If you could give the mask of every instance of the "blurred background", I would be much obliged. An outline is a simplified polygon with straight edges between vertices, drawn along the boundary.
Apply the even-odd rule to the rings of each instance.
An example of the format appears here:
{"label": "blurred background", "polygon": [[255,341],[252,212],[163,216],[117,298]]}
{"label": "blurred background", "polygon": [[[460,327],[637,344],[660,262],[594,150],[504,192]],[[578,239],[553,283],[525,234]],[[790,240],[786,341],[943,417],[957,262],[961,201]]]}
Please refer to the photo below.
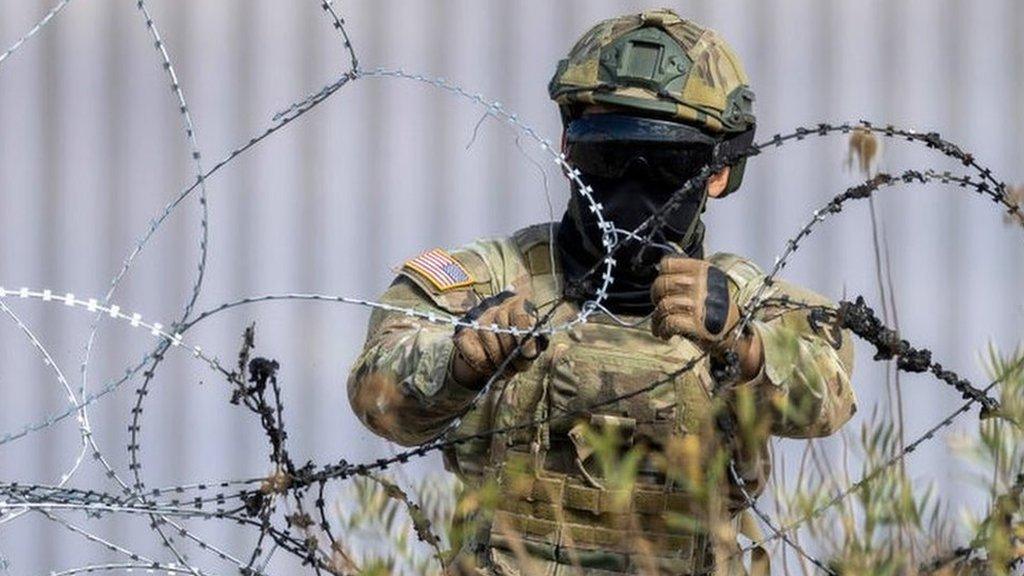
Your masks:
{"label": "blurred background", "polygon": [[[519,0],[339,1],[362,67],[383,66],[442,77],[500,102],[553,142],[560,138],[559,118],[545,88],[557,61],[592,22],[617,14],[666,5],[721,32],[743,58],[757,96],[759,140],[801,125],[863,119],[938,132],[969,150],[1009,184],[1024,181],[1024,35],[1024,4],[1015,0],[707,0],[699,1]],[[375,299],[403,260],[434,246],[450,247],[560,216],[569,191],[562,177],[538,146],[491,118],[478,123],[483,110],[445,93],[403,80],[364,79],[348,85],[314,110],[256,146],[209,179],[209,255],[198,311],[252,295],[301,291]],[[0,284],[100,298],[153,217],[195,178],[177,103],[142,15],[130,1],[73,0],[41,33],[0,64]],[[990,202],[949,186],[885,189],[874,202],[877,231],[891,268],[892,296],[903,335],[978,385],[986,382],[981,356],[989,342],[1007,351],[1019,345],[1024,321],[1024,238]],[[269,125],[274,114],[344,73],[348,55],[318,2],[256,0],[148,1],[192,113],[205,169]],[[209,318],[187,336],[230,366],[247,323],[256,322],[258,353],[280,361],[291,450],[296,462],[376,459],[396,449],[364,430],[349,408],[344,388],[348,367],[362,346],[368,309],[338,304],[285,302],[242,307]],[[170,353],[145,400],[141,436],[142,478],[149,487],[260,476],[269,471],[265,438],[252,417],[230,404],[225,380],[186,354]],[[846,167],[847,141],[836,136],[792,145],[752,160],[742,192],[708,207],[709,249],[743,253],[768,268],[813,210],[862,177]],[[142,251],[112,301],[166,326],[178,318],[196,280],[201,234],[198,195],[191,195]],[[881,310],[870,204],[859,201],[814,233],[783,274],[835,299],[861,294]],[[66,409],[66,394],[13,322],[0,321],[0,437]],[[13,574],[32,574],[119,559],[116,554],[35,514],[0,526],[0,550]],[[73,462],[80,445],[75,421],[71,419],[0,447],[0,481],[55,483]],[[6,299],[49,350],[76,390],[92,315],[57,305]],[[949,429],[906,462],[922,485],[932,482],[959,507],[975,507],[984,493],[976,478],[949,451]],[[108,320],[101,323],[86,382],[90,393],[117,379],[155,345],[148,333]],[[101,399],[88,411],[95,439],[114,469],[128,478],[126,444],[138,377]],[[926,377],[902,378],[904,416],[909,437],[936,423],[961,402],[956,393]],[[862,345],[854,378],[861,409],[845,430],[855,434],[875,409],[889,410],[885,371]],[[158,558],[173,560],[143,520],[113,516],[87,523],[101,537]],[[12,45],[52,7],[51,1],[14,0],[0,4],[0,49]],[[887,140],[880,169],[959,169],[933,152]],[[211,521],[189,525],[226,550],[243,557],[254,545],[254,531]],[[117,492],[119,488],[89,459],[70,485]],[[232,566],[193,546],[189,557],[212,573],[233,573]],[[441,472],[440,459],[435,456],[406,467],[404,478]],[[776,446],[784,467],[799,458],[805,443],[786,439]],[[951,433],[977,434],[976,411],[958,420]]]}

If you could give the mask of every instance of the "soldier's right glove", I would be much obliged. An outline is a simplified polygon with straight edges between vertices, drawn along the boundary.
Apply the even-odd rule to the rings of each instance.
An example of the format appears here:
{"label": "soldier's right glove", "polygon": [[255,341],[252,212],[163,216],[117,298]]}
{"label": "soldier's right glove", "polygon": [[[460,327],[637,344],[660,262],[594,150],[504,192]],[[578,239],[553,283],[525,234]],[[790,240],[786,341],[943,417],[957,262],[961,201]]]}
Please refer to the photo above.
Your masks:
{"label": "soldier's right glove", "polygon": [[[467,313],[462,321],[470,323],[477,320],[479,329],[463,326],[457,327],[453,339],[455,347],[452,359],[451,370],[452,378],[461,386],[480,390],[508,357],[518,350],[505,370],[510,374],[524,370],[547,347],[547,338],[542,335],[528,337],[527,332],[535,326],[538,318],[537,308],[524,296],[505,291],[495,296],[487,298]],[[509,333],[498,333],[488,328],[494,325],[503,328],[518,328],[525,332],[517,337]]]}
{"label": "soldier's right glove", "polygon": [[659,275],[652,284],[651,295],[655,308],[652,319],[652,333],[666,340],[676,335],[691,339],[715,355],[719,355],[730,349],[738,355],[740,376],[748,380],[758,374],[764,362],[763,346],[758,334],[752,331],[746,332],[734,339],[725,337],[740,320],[740,311],[730,292],[726,274],[708,261],[673,255],[663,257],[659,265]]}
{"label": "soldier's right glove", "polygon": [[665,339],[677,334],[692,339],[704,345],[715,345],[721,342],[740,317],[738,306],[731,298],[726,274],[708,261],[680,256],[671,255],[663,258],[659,265],[659,275],[652,284],[651,295],[655,308],[652,320],[652,330],[655,336]]}

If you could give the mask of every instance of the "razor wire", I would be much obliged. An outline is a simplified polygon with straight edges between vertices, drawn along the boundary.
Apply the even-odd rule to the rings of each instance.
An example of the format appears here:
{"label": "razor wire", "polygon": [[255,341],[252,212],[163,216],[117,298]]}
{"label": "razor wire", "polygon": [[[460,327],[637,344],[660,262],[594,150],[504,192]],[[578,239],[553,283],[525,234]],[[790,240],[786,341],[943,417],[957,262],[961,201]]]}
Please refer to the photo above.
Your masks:
{"label": "razor wire", "polygon": [[[153,45],[159,54],[163,68],[168,78],[172,92],[176,97],[194,172],[199,183],[199,201],[201,208],[200,231],[200,254],[197,273],[191,292],[178,323],[186,321],[190,316],[200,294],[206,270],[209,236],[207,191],[199,146],[192,117],[170,56],[144,0],[138,0],[136,5],[153,40]],[[137,441],[135,437],[141,425],[138,419],[141,412],[133,409],[130,431],[132,437],[129,446],[129,469],[133,475],[135,492],[142,492],[143,488],[137,457]],[[151,516],[152,526],[164,545],[172,554],[178,563],[188,565],[184,557],[174,544],[174,539],[165,533],[162,525],[167,521],[164,517]],[[89,359],[102,314],[101,312],[92,326],[81,367],[82,377],[82,394],[84,397],[87,381]],[[145,245],[145,240],[139,243],[113,281],[103,302],[108,303],[116,288],[126,273],[134,258]],[[166,344],[162,341],[153,353],[143,386],[139,390],[143,390],[162,359]],[[109,476],[127,492],[128,487],[102,458],[98,458],[107,469]],[[194,576],[199,576],[199,572],[189,567]],[[188,532],[180,528],[181,535],[188,536]]]}
{"label": "razor wire", "polygon": [[[243,305],[282,300],[307,300],[350,304],[400,313],[429,322],[509,333],[517,337],[531,338],[564,330],[586,322],[590,316],[603,311],[602,303],[613,280],[616,251],[625,243],[639,241],[646,246],[658,247],[654,237],[665,222],[665,216],[675,209],[682,198],[704,184],[709,175],[741,158],[758,155],[769,148],[778,148],[790,141],[799,141],[815,135],[823,136],[836,133],[847,134],[854,130],[865,130],[884,137],[899,138],[923,144],[959,161],[977,173],[979,181],[953,175],[917,172],[886,182],[868,182],[861,188],[848,190],[847,199],[865,197],[882,185],[904,182],[942,180],[959,183],[989,197],[1005,206],[1010,214],[1020,216],[1019,207],[1007,200],[1006,185],[994,178],[992,171],[976,162],[973,156],[934,133],[919,133],[890,126],[881,127],[865,122],[836,125],[821,124],[815,129],[801,128],[787,135],[777,135],[765,143],[756,145],[736,156],[716,162],[681,188],[662,208],[635,230],[629,231],[616,228],[613,223],[604,219],[601,206],[592,195],[593,190],[582,181],[580,173],[569,165],[567,158],[516,115],[506,110],[500,103],[488,100],[442,78],[430,78],[400,70],[380,68],[369,71],[361,71],[356,53],[342,19],[337,13],[331,0],[321,2],[321,7],[341,36],[351,63],[351,69],[335,81],[275,114],[269,126],[263,131],[232,151],[207,171],[203,171],[191,117],[169,56],[144,2],[140,1],[136,5],[144,16],[148,30],[153,37],[164,68],[168,73],[185,127],[187,143],[193,158],[196,176],[195,182],[177,195],[151,223],[111,283],[110,289],[102,301],[94,299],[80,300],[70,293],[58,297],[49,289],[31,290],[26,288],[13,292],[0,288],[0,309],[20,327],[33,345],[45,358],[44,362],[52,365],[52,358],[39,341],[2,301],[7,298],[14,297],[57,303],[96,314],[82,363],[82,382],[78,399],[56,366],[52,366],[58,375],[58,381],[68,389],[70,409],[49,417],[43,421],[28,425],[19,431],[7,433],[0,437],[0,445],[50,427],[71,415],[78,415],[83,442],[88,441],[110,477],[120,484],[125,495],[122,501],[105,494],[88,491],[83,494],[64,486],[77,469],[78,464],[54,487],[36,487],[17,496],[17,485],[0,485],[0,495],[6,498],[14,498],[15,502],[0,500],[0,523],[12,520],[11,511],[18,514],[33,510],[92,541],[130,556],[134,554],[80,529],[74,528],[64,520],[54,515],[54,510],[77,510],[99,515],[111,513],[123,513],[145,515],[154,519],[153,527],[159,534],[178,562],[141,564],[149,569],[168,573],[187,572],[197,575],[202,573],[195,567],[186,563],[159,527],[169,517],[230,519],[246,525],[259,526],[261,543],[268,534],[275,542],[275,549],[279,547],[310,561],[318,572],[322,567],[314,554],[308,555],[308,543],[291,536],[288,527],[283,530],[272,527],[270,519],[274,511],[274,497],[269,505],[261,503],[259,521],[240,515],[240,509],[228,512],[222,508],[214,512],[200,510],[205,502],[223,503],[236,499],[245,501],[261,491],[242,491],[232,494],[219,493],[206,498],[198,497],[189,502],[182,498],[173,498],[168,505],[157,503],[152,500],[168,490],[180,495],[193,491],[206,492],[217,486],[221,489],[240,484],[252,484],[266,480],[260,478],[210,484],[199,483],[146,491],[140,475],[137,435],[141,427],[142,403],[154,372],[166,352],[174,348],[182,348],[205,362],[214,370],[230,379],[239,377],[239,373],[226,370],[215,357],[207,356],[200,347],[183,344],[183,333],[200,321],[225,310]],[[206,182],[208,178],[268,137],[325,100],[351,81],[364,78],[401,79],[423,83],[448,92],[483,107],[486,114],[503,120],[515,129],[533,140],[546,152],[573,183],[573,189],[584,197],[597,219],[602,236],[602,242],[607,254],[592,273],[600,274],[601,282],[591,296],[595,298],[583,302],[575,319],[563,325],[547,326],[547,317],[531,330],[503,329],[497,326],[481,326],[477,321],[467,322],[457,317],[397,307],[362,299],[318,294],[284,294],[256,296],[225,303],[190,319],[194,305],[200,292],[206,263],[208,228],[206,197]],[[197,278],[181,319],[171,324],[167,330],[158,322],[146,323],[138,313],[124,314],[117,305],[111,304],[111,298],[118,284],[129,270],[136,257],[168,217],[196,188],[200,188],[200,203],[203,207],[201,252]],[[132,444],[129,448],[134,485],[130,487],[120,480],[93,441],[88,424],[87,407],[133,378],[147,365],[152,367],[145,373],[145,381],[137,391],[138,400],[132,414]],[[148,330],[159,342],[158,346],[139,363],[127,369],[124,377],[107,384],[97,392],[87,393],[87,367],[99,320],[105,317],[119,320],[131,327]],[[329,531],[329,524],[323,514],[323,488],[327,481],[365,474],[372,470],[384,469],[393,464],[401,464],[453,444],[467,441],[467,437],[448,438],[457,427],[457,418],[440,437],[415,449],[400,453],[391,458],[363,464],[351,464],[343,460],[339,464],[324,466],[318,472],[308,469],[292,478],[293,482],[282,493],[286,495],[318,483],[320,497],[317,505],[321,513],[321,521]],[[746,326],[765,302],[775,276],[781,271],[789,257],[797,250],[799,242],[809,234],[813,225],[824,220],[826,214],[839,213],[841,201],[823,211],[815,211],[813,220],[786,244],[785,251],[777,258],[769,274],[765,276],[751,304],[744,312],[741,328]],[[1,63],[48,23],[65,7],[69,0],[62,0],[43,19],[0,57]],[[590,410],[650,391],[667,382],[660,380],[636,391],[582,409]],[[136,566],[132,564],[104,564],[68,570],[60,574],[125,569]],[[477,398],[478,400],[491,392],[491,385],[499,382],[515,353],[500,368]],[[489,431],[475,436],[486,437],[506,433],[513,428],[536,426],[541,421],[535,420],[508,428]],[[676,376],[694,368],[706,357],[706,353],[686,363],[676,372]],[[180,534],[197,543],[201,549],[210,550],[208,544],[176,525]],[[259,542],[249,562],[242,569],[251,573],[261,573],[252,569],[260,554]],[[983,399],[972,397],[966,405],[948,418],[946,422],[967,411],[972,404]],[[932,436],[934,431],[908,446],[901,458]],[[785,539],[783,534],[793,528],[788,526],[776,531],[776,536]],[[997,382],[993,382],[982,393],[987,393]],[[753,499],[748,495],[749,503],[757,506]],[[766,515],[762,520],[771,523]],[[295,498],[300,506],[302,498]],[[221,559],[230,559],[221,553]],[[241,565],[237,559],[229,560]]]}

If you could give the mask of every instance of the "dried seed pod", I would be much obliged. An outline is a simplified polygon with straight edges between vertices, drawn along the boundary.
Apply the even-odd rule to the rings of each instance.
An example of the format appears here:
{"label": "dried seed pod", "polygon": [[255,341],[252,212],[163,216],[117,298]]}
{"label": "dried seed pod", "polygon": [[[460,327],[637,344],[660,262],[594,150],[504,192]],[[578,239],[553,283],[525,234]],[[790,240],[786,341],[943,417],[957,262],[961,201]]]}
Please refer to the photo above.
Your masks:
{"label": "dried seed pod", "polygon": [[289,526],[293,526],[298,528],[304,530],[315,524],[311,516],[307,513],[296,512],[286,516],[286,520]]}
{"label": "dried seed pod", "polygon": [[284,470],[277,470],[261,483],[260,492],[264,494],[285,494],[291,486],[291,478]]}
{"label": "dried seed pod", "polygon": [[1018,224],[1024,227],[1024,185],[1009,187],[1006,191],[1007,200],[1018,210],[1014,213],[1008,213],[1004,215],[1005,222],[1009,224]]}
{"label": "dried seed pod", "polygon": [[880,148],[880,142],[873,132],[863,127],[859,127],[854,129],[850,135],[848,153],[846,164],[848,170],[856,162],[857,167],[862,174],[866,176],[870,176],[875,165]]}

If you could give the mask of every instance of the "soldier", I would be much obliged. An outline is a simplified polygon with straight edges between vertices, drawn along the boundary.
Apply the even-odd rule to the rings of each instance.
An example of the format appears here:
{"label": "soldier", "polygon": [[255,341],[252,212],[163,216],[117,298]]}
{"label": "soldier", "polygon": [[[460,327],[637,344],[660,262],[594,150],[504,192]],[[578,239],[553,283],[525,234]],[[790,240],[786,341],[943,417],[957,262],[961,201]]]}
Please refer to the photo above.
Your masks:
{"label": "soldier", "polygon": [[[741,477],[749,495],[760,494],[770,469],[767,451],[768,435],[802,438],[830,435],[848,420],[856,408],[850,378],[854,359],[849,333],[831,337],[808,322],[806,309],[762,307],[742,333],[731,334],[765,275],[752,261],[724,252],[705,257],[702,215],[707,198],[723,198],[741,185],[744,165],[740,161],[714,175],[672,212],[650,246],[622,236],[604,311],[567,330],[536,338],[495,332],[486,327],[531,329],[544,316],[551,327],[573,321],[601,283],[593,273],[606,255],[596,220],[582,196],[574,193],[561,222],[530,226],[506,238],[478,240],[454,251],[433,249],[406,262],[381,301],[397,306],[479,321],[480,330],[427,322],[401,313],[378,310],[371,315],[366,346],[351,371],[347,391],[354,411],[374,433],[409,447],[431,441],[458,419],[449,439],[504,428],[504,434],[482,435],[445,451],[445,466],[471,487],[493,486],[495,510],[481,510],[449,568],[452,574],[661,574],[744,573],[736,554],[735,529],[748,503],[733,480]],[[728,153],[749,146],[754,134],[753,96],[738,58],[717,34],[664,9],[606,20],[589,31],[560,63],[548,89],[563,114],[563,149],[618,230],[633,230],[705,166]],[[814,305],[830,305],[828,299],[783,281],[774,282],[768,294]],[[731,356],[733,371],[714,369]],[[631,465],[628,481],[616,480]]]}

